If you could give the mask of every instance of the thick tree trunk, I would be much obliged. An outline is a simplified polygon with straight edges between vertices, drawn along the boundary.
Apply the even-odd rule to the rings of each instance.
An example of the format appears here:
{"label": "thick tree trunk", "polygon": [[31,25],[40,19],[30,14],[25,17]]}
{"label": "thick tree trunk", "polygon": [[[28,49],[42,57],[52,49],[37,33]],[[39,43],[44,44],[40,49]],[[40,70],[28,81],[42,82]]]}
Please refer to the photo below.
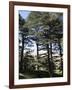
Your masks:
{"label": "thick tree trunk", "polygon": [[50,54],[51,66],[51,73],[53,77],[54,71],[54,66],[52,54],[52,42],[50,42]]}
{"label": "thick tree trunk", "polygon": [[21,56],[20,68],[21,72],[23,71],[23,66],[24,68],[23,63],[24,51],[23,53],[24,49],[24,35],[22,33],[22,45]]}
{"label": "thick tree trunk", "polygon": [[47,48],[48,60],[49,69],[50,77],[52,77],[52,73],[51,66],[50,56],[49,49],[49,44],[47,44]]}
{"label": "thick tree trunk", "polygon": [[[39,63],[39,52],[38,43],[36,43],[37,49],[37,60]],[[39,69],[39,68],[40,67],[36,68]]]}
{"label": "thick tree trunk", "polygon": [[60,42],[60,39],[58,39],[58,43],[59,49],[60,52],[59,52],[61,60],[61,68],[63,74],[63,66],[62,55],[62,50]]}
{"label": "thick tree trunk", "polygon": [[21,56],[21,62],[23,62],[23,56],[24,52],[23,54],[24,48],[24,35],[22,33],[22,45]]}

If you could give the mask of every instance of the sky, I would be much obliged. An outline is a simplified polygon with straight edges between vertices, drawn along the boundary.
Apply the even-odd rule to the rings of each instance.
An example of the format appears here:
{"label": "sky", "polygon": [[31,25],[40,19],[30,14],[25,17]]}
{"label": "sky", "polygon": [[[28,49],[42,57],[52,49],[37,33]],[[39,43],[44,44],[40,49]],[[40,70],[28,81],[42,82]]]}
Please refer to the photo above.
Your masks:
{"label": "sky", "polygon": [[30,13],[30,11],[23,10],[19,10],[19,14],[25,19],[27,19],[27,18]]}

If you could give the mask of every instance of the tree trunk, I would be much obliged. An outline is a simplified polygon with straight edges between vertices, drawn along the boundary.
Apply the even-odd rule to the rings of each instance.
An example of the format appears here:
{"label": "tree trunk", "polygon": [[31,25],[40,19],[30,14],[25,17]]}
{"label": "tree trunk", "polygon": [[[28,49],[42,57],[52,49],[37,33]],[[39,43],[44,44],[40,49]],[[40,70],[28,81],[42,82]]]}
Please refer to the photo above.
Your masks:
{"label": "tree trunk", "polygon": [[50,41],[50,54],[51,66],[51,73],[53,77],[54,71],[54,66],[52,54],[52,43]]}
{"label": "tree trunk", "polygon": [[37,59],[39,59],[39,54],[38,43],[37,46]]}
{"label": "tree trunk", "polygon": [[24,35],[22,33],[22,45],[21,56],[20,68],[21,72],[23,71],[23,60],[24,52],[23,54],[24,48]]}
{"label": "tree trunk", "polygon": [[50,43],[50,56],[52,62],[52,43]]}
{"label": "tree trunk", "polygon": [[48,56],[47,54],[48,58],[48,62],[49,68],[50,77],[52,77],[52,73],[51,66],[50,56],[49,49],[49,44],[47,44],[47,52]]}
{"label": "tree trunk", "polygon": [[[39,63],[39,52],[38,43],[36,43],[37,49],[37,60]],[[39,69],[39,68],[40,67],[36,68]]]}
{"label": "tree trunk", "polygon": [[61,60],[61,68],[63,74],[63,66],[62,55],[62,50],[60,42],[60,39],[58,39],[58,43],[59,49],[60,52],[59,52]]}

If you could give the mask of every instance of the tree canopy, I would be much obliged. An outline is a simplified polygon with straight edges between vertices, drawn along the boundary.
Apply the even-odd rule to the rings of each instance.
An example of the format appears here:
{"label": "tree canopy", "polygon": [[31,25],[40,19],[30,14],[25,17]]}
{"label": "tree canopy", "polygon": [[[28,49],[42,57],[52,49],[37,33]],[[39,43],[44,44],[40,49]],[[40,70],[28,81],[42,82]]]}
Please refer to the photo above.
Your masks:
{"label": "tree canopy", "polygon": [[[22,36],[21,35],[22,39],[22,51],[21,49],[22,53],[21,52],[22,61],[23,59],[26,67],[26,64],[30,63],[32,66],[33,68],[33,62],[34,63],[37,63],[35,64],[34,65],[38,65],[36,66],[36,70],[39,70],[39,67],[43,66],[43,68],[45,67],[46,69],[44,70],[47,70],[49,72],[50,76],[51,77],[55,75],[55,71],[58,70],[60,70],[62,73],[61,75],[63,75],[63,61],[62,56],[63,52],[62,54],[63,51],[62,48],[64,47],[62,46],[63,40],[63,15],[62,13],[50,12],[45,12],[35,11],[31,11],[29,14],[28,18],[25,21],[21,16],[20,14],[19,17],[19,30]],[[25,58],[24,56],[24,52],[25,48],[24,46],[26,43],[26,41],[28,45],[30,41],[31,45],[33,44],[32,42],[33,40],[36,44],[37,51],[37,55],[33,57],[31,54],[26,52],[25,54]],[[58,56],[52,56],[55,55],[55,50],[58,50],[59,54],[59,58],[58,62],[60,63],[58,68],[58,66],[56,66],[56,64]],[[31,62],[29,61],[31,57],[32,57],[32,61]],[[42,51],[44,52],[45,50],[45,53],[41,53],[43,54],[39,53]],[[30,50],[29,51],[30,53]],[[60,68],[62,69],[59,69]]]}

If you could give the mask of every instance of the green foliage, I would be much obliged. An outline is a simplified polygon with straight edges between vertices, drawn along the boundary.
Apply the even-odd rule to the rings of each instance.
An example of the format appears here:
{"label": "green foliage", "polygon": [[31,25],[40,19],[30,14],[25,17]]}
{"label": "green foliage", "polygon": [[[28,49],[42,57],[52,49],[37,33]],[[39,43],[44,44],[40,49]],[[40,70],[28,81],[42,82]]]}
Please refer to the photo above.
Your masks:
{"label": "green foliage", "polygon": [[[49,71],[50,77],[56,76],[60,74],[61,77],[63,75],[63,71],[64,70],[60,69],[61,68],[59,67],[63,68],[62,65],[63,65],[62,62],[62,55],[63,39],[63,15],[62,13],[46,12],[30,12],[30,13],[26,21],[19,15],[20,19],[19,17],[19,25],[21,34],[25,35],[24,36],[23,40],[24,40],[23,46],[24,44],[25,46],[25,41],[29,41],[28,42],[31,40],[35,41],[37,48],[37,54],[36,58],[37,60],[35,61],[34,57],[28,53],[27,52],[24,56],[23,54],[24,57],[23,60],[25,71],[26,69],[29,70],[27,69],[35,70],[35,67],[33,66],[37,65],[38,69],[39,72],[40,68],[43,69],[44,67],[46,71],[47,69],[48,73]],[[61,59],[58,59],[58,62],[60,62],[60,66],[58,64],[56,67],[56,63],[57,57],[52,56],[54,55],[52,54],[56,54],[52,51],[54,51],[53,48],[54,47],[58,46],[54,43],[57,43],[58,44],[59,58]],[[42,50],[44,51],[48,51],[42,55],[38,53]],[[23,50],[24,52],[25,48],[23,48]],[[25,54],[23,52],[21,53]],[[54,57],[55,58],[55,62],[54,59]],[[57,68],[58,66],[59,68]]]}

